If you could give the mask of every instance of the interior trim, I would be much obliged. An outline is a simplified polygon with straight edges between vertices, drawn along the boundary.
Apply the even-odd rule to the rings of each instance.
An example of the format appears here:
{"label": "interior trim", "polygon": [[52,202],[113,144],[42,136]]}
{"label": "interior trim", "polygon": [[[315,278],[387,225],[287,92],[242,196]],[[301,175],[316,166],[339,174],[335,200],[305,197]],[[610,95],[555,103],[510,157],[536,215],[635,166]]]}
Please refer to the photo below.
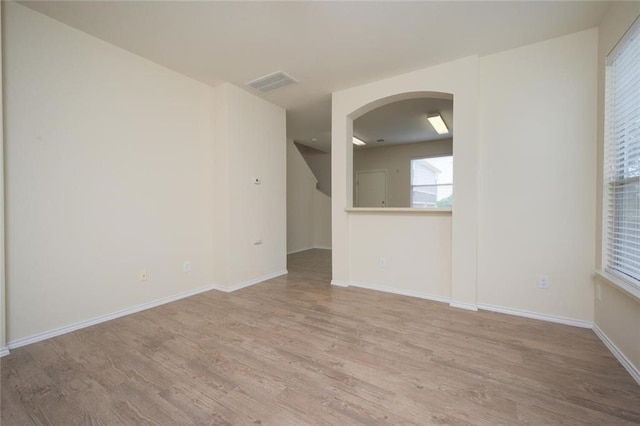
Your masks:
{"label": "interior trim", "polygon": [[68,333],[94,325],[149,309],[212,290],[216,290],[228,293],[286,274],[286,270],[275,272],[261,277],[236,284],[228,287],[212,284],[160,299],[90,319],[29,336],[8,342],[8,349],[14,349]]}
{"label": "interior trim", "polygon": [[630,297],[634,298],[636,301],[640,301],[640,289],[637,288],[624,280],[613,275],[607,272],[602,270],[596,269],[594,273],[596,277],[604,281],[605,283],[617,288]]}
{"label": "interior trim", "polygon": [[361,213],[359,214],[368,213],[399,213],[422,214],[431,214],[452,215],[452,208],[346,208],[345,212],[352,214],[353,213]]}
{"label": "interior trim", "polygon": [[257,278],[249,280],[229,286],[222,286],[214,284],[209,288],[228,293],[236,291],[265,281],[271,279],[284,275],[288,273],[287,269],[279,271],[273,273],[267,274]]}
{"label": "interior trim", "polygon": [[441,296],[435,295],[420,291],[399,289],[383,286],[361,282],[357,282],[351,281],[348,285],[355,287],[388,293],[418,298],[428,300],[445,303],[449,303],[449,298]]}
{"label": "interior trim", "polygon": [[549,314],[544,314],[527,311],[488,304],[478,304],[478,309],[499,313],[534,319],[540,320],[572,326],[591,329],[593,326],[593,322],[582,320]]}
{"label": "interior trim", "polygon": [[473,304],[461,302],[453,301],[449,302],[450,307],[451,307],[459,309],[463,309],[471,311],[478,311],[478,306]]}
{"label": "interior trim", "polygon": [[349,287],[349,282],[338,280],[333,280],[332,278],[331,283],[332,287],[333,286],[346,288]]}
{"label": "interior trim", "polygon": [[600,339],[615,357],[629,373],[640,386],[640,371],[624,354],[606,334],[594,322],[593,327],[593,331]]}

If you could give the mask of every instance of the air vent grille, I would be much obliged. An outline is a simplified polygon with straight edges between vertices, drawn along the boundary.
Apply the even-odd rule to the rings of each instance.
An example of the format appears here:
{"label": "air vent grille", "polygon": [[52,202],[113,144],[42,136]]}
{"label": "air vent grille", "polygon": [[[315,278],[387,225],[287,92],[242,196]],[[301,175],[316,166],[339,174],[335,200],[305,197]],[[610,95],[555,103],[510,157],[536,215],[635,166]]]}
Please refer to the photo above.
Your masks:
{"label": "air vent grille", "polygon": [[298,81],[286,73],[281,71],[278,71],[267,75],[251,81],[245,84],[259,91],[264,93],[268,92],[293,84],[298,83]]}

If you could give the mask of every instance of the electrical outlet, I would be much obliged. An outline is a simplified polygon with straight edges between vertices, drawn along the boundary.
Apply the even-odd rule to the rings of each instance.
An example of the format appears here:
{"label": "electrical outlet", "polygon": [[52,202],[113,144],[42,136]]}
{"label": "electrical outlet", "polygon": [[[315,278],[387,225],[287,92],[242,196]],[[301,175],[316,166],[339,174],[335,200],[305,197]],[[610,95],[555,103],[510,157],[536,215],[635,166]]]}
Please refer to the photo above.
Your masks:
{"label": "electrical outlet", "polygon": [[142,282],[146,281],[148,279],[148,275],[146,270],[141,270],[138,275],[139,281]]}
{"label": "electrical outlet", "polygon": [[544,275],[539,275],[538,280],[539,288],[542,289],[548,289],[550,285],[550,281],[548,276]]}
{"label": "electrical outlet", "polygon": [[379,264],[380,268],[386,268],[387,264],[387,259],[383,257],[381,257],[379,261]]}
{"label": "electrical outlet", "polygon": [[183,272],[185,272],[186,273],[191,271],[192,267],[191,261],[185,261],[183,264]]}

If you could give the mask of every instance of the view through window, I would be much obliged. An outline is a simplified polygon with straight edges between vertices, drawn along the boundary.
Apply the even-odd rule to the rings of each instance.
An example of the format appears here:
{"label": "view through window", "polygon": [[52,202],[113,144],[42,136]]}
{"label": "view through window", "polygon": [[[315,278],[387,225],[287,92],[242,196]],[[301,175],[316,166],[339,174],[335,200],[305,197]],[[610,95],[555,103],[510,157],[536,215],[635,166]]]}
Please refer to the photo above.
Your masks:
{"label": "view through window", "polygon": [[453,201],[453,156],[442,156],[440,157],[416,158],[411,160],[411,207],[418,208],[451,208]]}

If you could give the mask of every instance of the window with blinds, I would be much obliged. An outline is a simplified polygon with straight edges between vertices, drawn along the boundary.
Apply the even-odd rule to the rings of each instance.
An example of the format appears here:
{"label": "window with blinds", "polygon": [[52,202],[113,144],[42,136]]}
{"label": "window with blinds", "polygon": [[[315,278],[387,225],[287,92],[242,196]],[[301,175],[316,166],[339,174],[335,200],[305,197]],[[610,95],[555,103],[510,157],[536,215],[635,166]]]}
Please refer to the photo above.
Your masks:
{"label": "window with blinds", "polygon": [[606,204],[605,225],[606,239],[605,266],[607,271],[624,279],[637,288],[640,288],[640,21],[637,21],[607,58],[605,98],[605,167],[604,171]]}
{"label": "window with blinds", "polygon": [[411,207],[416,208],[451,208],[453,201],[453,156],[443,156],[441,157],[435,157],[417,158],[411,159]]}

